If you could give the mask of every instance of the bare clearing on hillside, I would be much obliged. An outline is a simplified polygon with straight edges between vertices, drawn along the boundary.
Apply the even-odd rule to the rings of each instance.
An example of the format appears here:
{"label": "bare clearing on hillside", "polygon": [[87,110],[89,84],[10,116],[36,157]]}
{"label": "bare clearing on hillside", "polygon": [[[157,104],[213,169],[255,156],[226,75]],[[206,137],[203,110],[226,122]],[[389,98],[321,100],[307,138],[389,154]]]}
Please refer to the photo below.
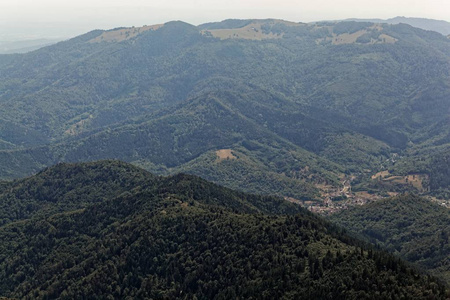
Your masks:
{"label": "bare clearing on hillside", "polygon": [[382,43],[392,44],[396,43],[398,41],[397,39],[386,34],[382,34],[378,37],[384,42]]}
{"label": "bare clearing on hillside", "polygon": [[374,175],[372,175],[371,179],[384,178],[390,175],[389,171],[385,170],[387,171],[382,171],[377,173]]}
{"label": "bare clearing on hillside", "polygon": [[89,42],[93,43],[108,42],[119,42],[130,39],[146,31],[152,30],[156,30],[160,28],[165,25],[159,24],[160,25],[155,25],[139,27],[125,28],[107,31],[103,33],[99,36],[89,41]]}
{"label": "bare clearing on hillside", "polygon": [[206,35],[206,34],[210,34],[214,37],[222,39],[241,39],[254,40],[275,39],[279,39],[283,37],[284,33],[278,34],[264,32],[261,25],[272,25],[276,24],[281,23],[288,26],[301,26],[301,24],[291,22],[275,20],[271,22],[252,22],[252,23],[240,28],[227,29],[223,29],[203,30],[202,33]]}
{"label": "bare clearing on hillside", "polygon": [[93,119],[93,115],[88,115],[90,116],[86,119],[83,119],[70,126],[65,132],[66,135],[69,135],[74,136],[80,134],[84,129],[91,121]]}
{"label": "bare clearing on hillside", "polygon": [[393,176],[385,179],[385,181],[390,181],[401,184],[409,184],[411,185],[420,191],[424,191],[423,182],[426,179],[428,179],[428,176],[423,174],[413,174],[415,175],[401,176]]}
{"label": "bare clearing on hillside", "polygon": [[[399,41],[395,38],[386,34],[382,33],[378,35],[375,33],[380,32],[384,29],[380,24],[376,24],[372,26],[352,33],[347,33],[337,34],[333,32],[333,26],[316,26],[315,30],[326,28],[329,30],[331,36],[317,39],[316,42],[318,44],[325,42],[330,42],[334,45],[355,44],[371,44],[369,45],[378,44],[393,44]],[[366,41],[362,42],[363,41],[357,39],[364,37],[365,35],[369,35],[371,37],[365,37]]]}
{"label": "bare clearing on hillside", "polygon": [[367,33],[367,31],[365,30],[361,30],[351,34],[347,33],[345,33],[338,35],[334,35],[332,39],[332,44],[335,45],[348,44],[352,44],[356,43],[357,39]]}
{"label": "bare clearing on hillside", "polygon": [[428,175],[424,174],[412,174],[405,176],[391,176],[391,175],[388,170],[380,172],[379,172],[375,174],[371,177],[373,181],[374,180],[379,180],[384,182],[389,183],[389,182],[394,183],[406,185],[411,185],[415,188],[420,191],[424,191],[425,189],[424,185],[424,181],[428,181]]}
{"label": "bare clearing on hillside", "polygon": [[233,160],[238,158],[233,154],[231,149],[220,149],[222,150],[217,150],[216,153],[217,156],[219,161],[225,160],[228,159]]}

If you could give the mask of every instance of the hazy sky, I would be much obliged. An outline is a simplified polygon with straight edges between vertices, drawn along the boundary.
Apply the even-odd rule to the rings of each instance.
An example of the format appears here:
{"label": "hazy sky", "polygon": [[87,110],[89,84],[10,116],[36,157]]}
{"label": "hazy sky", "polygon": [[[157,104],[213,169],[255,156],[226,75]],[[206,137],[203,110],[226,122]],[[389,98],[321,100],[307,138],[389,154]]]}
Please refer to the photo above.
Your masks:
{"label": "hazy sky", "polygon": [[305,22],[323,20],[353,18],[388,18],[399,16],[431,18],[450,21],[450,0],[319,0],[272,0],[247,0],[243,1],[229,0],[119,0],[0,0],[0,39],[7,39],[39,37],[71,37],[97,28],[104,29],[126,26],[138,26],[162,23],[172,20],[181,20],[195,25],[207,22],[218,21],[229,18],[274,18]]}

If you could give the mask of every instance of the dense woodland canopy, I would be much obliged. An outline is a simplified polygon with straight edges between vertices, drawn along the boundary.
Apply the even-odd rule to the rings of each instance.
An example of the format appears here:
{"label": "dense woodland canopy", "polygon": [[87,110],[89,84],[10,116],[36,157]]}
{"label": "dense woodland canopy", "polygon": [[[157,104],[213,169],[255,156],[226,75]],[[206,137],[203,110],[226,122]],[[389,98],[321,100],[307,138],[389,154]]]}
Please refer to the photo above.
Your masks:
{"label": "dense woodland canopy", "polygon": [[[22,200],[18,197],[14,198],[14,192],[30,189],[28,198],[37,210],[0,226],[0,294],[7,297],[28,298],[99,298],[226,299],[238,297],[249,299],[298,298],[321,299],[361,299],[370,298],[445,299],[448,291],[437,279],[421,274],[397,258],[350,237],[329,222],[281,199],[240,193],[207,182],[197,177],[182,174],[170,177],[157,177],[127,164],[111,161],[84,164],[62,164],[44,171],[33,177],[4,185],[0,202],[10,201],[11,207],[19,211]],[[72,206],[63,206],[81,187],[84,201],[71,201]],[[55,182],[55,186],[49,189],[48,182]],[[124,187],[128,190],[117,196]],[[80,185],[81,178],[88,181]]]}
{"label": "dense woodland canopy", "polygon": [[407,194],[380,201],[338,213],[332,216],[331,220],[368,241],[392,252],[406,260],[414,263],[424,269],[428,269],[434,274],[438,275],[449,283],[450,279],[450,245],[449,241],[450,229],[450,213],[448,208],[440,206],[425,199],[412,195]]}

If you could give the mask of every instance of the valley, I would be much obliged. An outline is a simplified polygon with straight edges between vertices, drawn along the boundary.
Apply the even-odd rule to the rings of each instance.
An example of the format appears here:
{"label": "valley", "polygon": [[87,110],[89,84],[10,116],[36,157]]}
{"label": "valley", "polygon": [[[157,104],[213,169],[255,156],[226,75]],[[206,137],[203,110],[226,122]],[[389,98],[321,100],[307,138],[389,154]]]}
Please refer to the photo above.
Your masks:
{"label": "valley", "polygon": [[[321,191],[321,197],[322,201],[302,201],[294,198],[286,197],[285,199],[289,201],[300,205],[315,213],[323,215],[330,215],[355,206],[359,206],[383,200],[400,194],[399,192],[391,191],[393,192],[386,191],[382,193],[369,193],[366,191],[358,191],[352,192],[351,182],[354,177],[349,178],[351,179],[345,179],[342,183],[342,189],[329,186],[328,187],[318,186]],[[427,175],[419,174],[403,176],[392,176],[385,179],[386,183],[391,181],[404,186],[412,186],[414,187],[413,191],[422,196],[429,201],[437,204],[450,210],[450,200],[448,199],[437,198],[432,196],[427,196],[422,185],[422,179],[427,179]],[[372,180],[376,180],[379,179],[380,174],[385,174],[389,172],[383,171],[372,176]]]}

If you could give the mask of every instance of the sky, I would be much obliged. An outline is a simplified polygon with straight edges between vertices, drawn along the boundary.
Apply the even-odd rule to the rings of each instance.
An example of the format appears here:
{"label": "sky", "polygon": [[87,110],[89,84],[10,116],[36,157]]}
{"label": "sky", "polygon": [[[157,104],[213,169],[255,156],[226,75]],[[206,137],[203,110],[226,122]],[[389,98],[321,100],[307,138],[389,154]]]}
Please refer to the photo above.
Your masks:
{"label": "sky", "polygon": [[0,0],[0,40],[14,40],[38,38],[69,38],[96,29],[110,29],[118,27],[126,27],[159,24],[174,20],[181,20],[195,25],[232,18],[244,19],[257,18],[273,18],[299,22],[310,22],[324,20],[336,20],[350,18],[380,18],[385,19],[399,16],[428,18],[450,21],[450,0],[337,0],[245,0],[240,1],[234,0],[108,0]]}

